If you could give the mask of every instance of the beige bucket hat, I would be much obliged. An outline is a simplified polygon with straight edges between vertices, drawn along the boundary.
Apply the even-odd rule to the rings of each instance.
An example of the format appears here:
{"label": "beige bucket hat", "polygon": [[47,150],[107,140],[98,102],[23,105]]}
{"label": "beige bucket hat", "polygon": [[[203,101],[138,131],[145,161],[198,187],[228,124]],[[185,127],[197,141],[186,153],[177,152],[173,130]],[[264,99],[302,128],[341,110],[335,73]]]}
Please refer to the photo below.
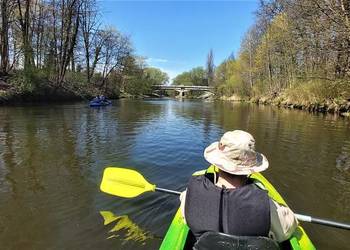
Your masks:
{"label": "beige bucket hat", "polygon": [[240,130],[233,130],[225,133],[221,138],[219,142],[214,142],[204,150],[204,156],[207,161],[212,164],[216,166],[223,171],[231,174],[240,175],[248,175],[256,172],[260,172],[266,170],[269,165],[267,158],[262,154],[255,151],[255,140],[252,135],[244,131]]}

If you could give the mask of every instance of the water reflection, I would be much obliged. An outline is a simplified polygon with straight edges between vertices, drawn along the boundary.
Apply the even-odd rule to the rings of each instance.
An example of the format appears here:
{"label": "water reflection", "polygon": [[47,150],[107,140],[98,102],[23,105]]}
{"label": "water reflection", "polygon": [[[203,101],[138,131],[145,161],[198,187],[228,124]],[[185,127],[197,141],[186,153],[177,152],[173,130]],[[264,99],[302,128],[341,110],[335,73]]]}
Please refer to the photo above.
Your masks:
{"label": "water reflection", "polygon": [[[348,163],[350,152],[350,133],[349,120],[332,116],[314,115],[308,113],[265,106],[233,103],[160,100],[121,100],[101,109],[91,109],[84,103],[76,104],[22,107],[0,107],[0,205],[0,240],[2,249],[79,249],[83,248],[102,249],[157,249],[179,204],[178,198],[167,194],[151,193],[129,200],[121,199],[101,193],[98,188],[104,167],[113,165],[132,168],[142,172],[146,179],[160,187],[178,190],[184,190],[191,173],[208,166],[203,157],[203,149],[229,129],[245,129],[254,135],[258,149],[268,157],[271,166],[265,174],[296,212],[344,221],[350,219],[350,179]],[[328,249],[329,244],[334,249],[347,249],[348,232],[312,225],[304,225],[319,249]],[[139,237],[128,238],[127,231],[118,226],[111,234],[112,239],[106,240],[106,231],[99,211],[107,211],[128,216],[120,217],[107,225],[129,225]],[[111,218],[118,217],[112,213]]]}
{"label": "water reflection", "polygon": [[107,224],[113,223],[114,224],[113,228],[109,231],[109,236],[106,238],[109,239],[123,235],[123,238],[124,244],[128,241],[134,241],[139,243],[145,246],[147,238],[148,239],[152,239],[154,238],[152,234],[142,229],[137,225],[131,221],[127,215],[118,216],[109,211],[100,211],[100,213],[104,220],[104,225],[109,225]]}
{"label": "water reflection", "polygon": [[[13,196],[13,198],[16,198],[17,189],[16,187],[17,181],[12,177],[13,167],[15,164],[14,160],[15,158],[14,148],[13,143],[13,134],[10,127],[8,123],[6,123],[4,127],[8,132],[9,133],[2,133],[4,134],[3,138],[4,146],[4,150],[1,150],[2,154],[2,160],[4,167],[1,172],[7,172],[4,177],[6,177],[0,182],[2,183],[6,181],[9,183],[9,187]],[[2,185],[1,184],[0,188],[5,186]]]}
{"label": "water reflection", "polygon": [[337,157],[336,162],[336,166],[339,171],[348,174],[350,174],[350,141],[344,141],[344,147],[343,145],[341,154]]}

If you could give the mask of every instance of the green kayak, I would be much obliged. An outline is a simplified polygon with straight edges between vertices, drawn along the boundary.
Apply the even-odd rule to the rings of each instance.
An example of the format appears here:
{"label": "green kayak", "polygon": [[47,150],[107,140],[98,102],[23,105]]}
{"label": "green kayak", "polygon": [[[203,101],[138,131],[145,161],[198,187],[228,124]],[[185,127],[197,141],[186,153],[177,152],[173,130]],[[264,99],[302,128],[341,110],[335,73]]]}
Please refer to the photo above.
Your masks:
{"label": "green kayak", "polygon": [[[166,234],[164,238],[160,247],[160,250],[177,250],[192,249],[193,242],[189,244],[189,241],[193,241],[190,236],[190,231],[188,227],[184,222],[181,213],[180,209],[178,209]],[[316,249],[307,235],[303,228],[299,225],[288,242],[284,242],[283,246],[282,244],[280,249],[307,250],[311,250]],[[262,174],[258,173],[254,173],[249,177],[256,183],[260,186],[262,185],[268,192],[269,196],[278,203],[286,205],[286,203],[284,200],[272,185]],[[206,170],[199,171],[194,173],[193,175],[203,175],[207,171],[208,173],[212,173],[216,170],[213,165]]]}

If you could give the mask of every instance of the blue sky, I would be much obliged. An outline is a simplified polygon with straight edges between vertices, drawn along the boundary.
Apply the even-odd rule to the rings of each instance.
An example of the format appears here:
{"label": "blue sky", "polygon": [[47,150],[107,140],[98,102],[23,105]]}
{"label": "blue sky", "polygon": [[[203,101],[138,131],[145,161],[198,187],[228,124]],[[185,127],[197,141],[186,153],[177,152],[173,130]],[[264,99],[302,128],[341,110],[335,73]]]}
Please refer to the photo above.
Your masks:
{"label": "blue sky", "polygon": [[136,54],[147,58],[148,65],[157,67],[168,73],[171,78],[184,71],[187,71],[196,66],[204,66],[209,49],[213,49],[216,66],[232,53],[237,54],[243,35],[254,21],[254,11],[257,9],[258,1],[249,0],[241,1],[138,1],[102,0],[98,2],[102,13],[102,22],[107,25],[113,25],[120,31],[125,34],[130,36],[135,50]]}

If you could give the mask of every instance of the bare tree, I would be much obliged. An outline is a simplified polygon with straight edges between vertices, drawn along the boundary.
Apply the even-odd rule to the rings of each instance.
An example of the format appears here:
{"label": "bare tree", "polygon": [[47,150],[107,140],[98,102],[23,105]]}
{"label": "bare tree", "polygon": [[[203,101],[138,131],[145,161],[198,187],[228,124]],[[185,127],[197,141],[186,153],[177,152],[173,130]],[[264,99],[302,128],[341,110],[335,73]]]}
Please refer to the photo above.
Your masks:
{"label": "bare tree", "polygon": [[80,22],[80,14],[81,2],[78,0],[61,0],[60,6],[61,18],[61,24],[58,28],[59,32],[58,41],[58,57],[56,68],[56,83],[58,86],[63,84],[66,72],[68,65],[71,60],[73,56],[74,49],[76,45],[78,33]]}
{"label": "bare tree", "polygon": [[30,0],[17,0],[18,21],[19,23],[20,28],[22,37],[22,46],[24,57],[24,69],[27,70],[31,68],[34,63],[33,56],[32,43],[31,28],[31,16],[30,14],[32,6],[32,1]]}
{"label": "bare tree", "polygon": [[[97,16],[98,14],[95,0],[83,0],[81,14],[82,23],[81,27],[85,57],[86,73],[87,83],[91,83],[91,78],[94,72],[94,68],[99,60],[99,50],[100,46],[97,44],[102,44],[96,39],[102,38],[98,36],[99,32],[98,33],[99,24]],[[94,42],[96,46],[94,48]]]}
{"label": "bare tree", "polygon": [[103,33],[103,40],[104,42],[101,51],[103,63],[102,68],[102,85],[106,91],[107,87],[107,79],[110,74],[114,71],[121,72],[123,69],[125,63],[125,59],[131,55],[131,45],[128,37],[123,36],[119,32],[112,28],[107,28]]}

